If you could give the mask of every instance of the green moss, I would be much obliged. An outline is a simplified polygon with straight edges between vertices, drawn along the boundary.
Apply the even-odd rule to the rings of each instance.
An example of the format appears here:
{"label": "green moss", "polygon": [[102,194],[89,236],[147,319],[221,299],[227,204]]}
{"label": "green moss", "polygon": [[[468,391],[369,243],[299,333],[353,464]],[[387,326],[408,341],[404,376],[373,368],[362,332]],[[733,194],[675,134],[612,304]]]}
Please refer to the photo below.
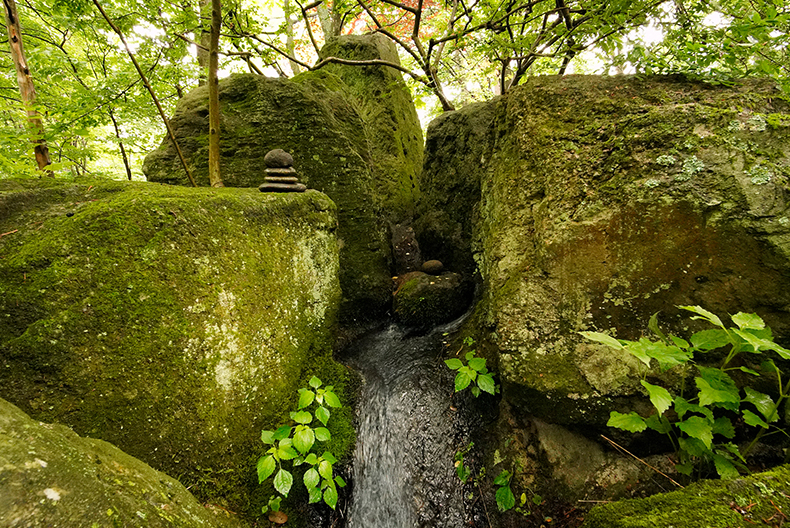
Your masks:
{"label": "green moss", "polygon": [[596,507],[586,515],[583,528],[660,528],[683,527],[716,528],[721,527],[779,526],[786,518],[785,513],[790,510],[790,496],[786,493],[790,486],[790,466],[785,465],[770,471],[743,478],[725,481],[704,481],[693,484],[683,490],[653,496],[646,499],[626,500]]}
{"label": "green moss", "polygon": [[[0,378],[1,394],[40,420],[67,423],[78,432],[107,440],[189,485],[203,499],[223,497],[233,508],[244,510],[257,489],[251,485],[255,459],[260,449],[259,432],[286,420],[294,395],[314,364],[323,364],[333,378],[325,382],[343,386],[349,378],[342,367],[332,365],[333,327],[340,298],[334,204],[321,193],[274,195],[251,189],[192,189],[143,184],[88,181],[75,183],[4,180],[0,189],[0,230],[19,230],[0,239],[0,357],[4,358]],[[336,425],[350,432],[351,416],[340,414]],[[349,432],[337,447],[343,454],[353,440]]]}

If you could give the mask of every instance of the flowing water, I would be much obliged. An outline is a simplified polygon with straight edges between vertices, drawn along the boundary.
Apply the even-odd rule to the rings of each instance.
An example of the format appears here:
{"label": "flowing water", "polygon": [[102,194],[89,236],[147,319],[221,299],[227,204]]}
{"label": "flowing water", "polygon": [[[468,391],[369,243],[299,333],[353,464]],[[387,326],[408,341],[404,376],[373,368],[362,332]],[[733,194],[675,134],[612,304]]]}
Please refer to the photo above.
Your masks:
{"label": "flowing water", "polygon": [[452,407],[453,376],[440,359],[442,348],[442,328],[426,336],[410,337],[395,324],[359,339],[343,355],[343,360],[360,372],[365,381],[359,409],[358,437],[354,466],[354,492],[347,525],[351,528],[458,528],[467,524],[461,487],[454,469],[453,454],[466,440],[466,433],[457,412]]}

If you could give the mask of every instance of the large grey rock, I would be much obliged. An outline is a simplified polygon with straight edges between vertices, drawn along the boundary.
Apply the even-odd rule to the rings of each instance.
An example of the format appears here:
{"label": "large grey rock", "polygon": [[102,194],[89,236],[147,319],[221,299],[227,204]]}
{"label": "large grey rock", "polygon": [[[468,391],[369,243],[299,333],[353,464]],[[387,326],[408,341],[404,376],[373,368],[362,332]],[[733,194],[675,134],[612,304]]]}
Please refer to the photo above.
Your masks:
{"label": "large grey rock", "polygon": [[[483,282],[483,297],[468,327],[496,351],[505,398],[524,413],[533,413],[555,423],[604,425],[611,411],[634,407],[632,396],[643,396],[633,364],[606,348],[583,340],[579,330],[616,331],[619,338],[634,339],[647,332],[648,317],[658,311],[664,328],[685,336],[696,327],[675,306],[697,304],[722,315],[742,311],[759,313],[782,339],[790,338],[790,214],[787,197],[790,168],[790,115],[772,85],[753,80],[736,89],[664,78],[642,80],[629,77],[533,77],[508,95],[458,113],[444,116],[429,129],[427,159],[445,163],[426,162],[424,202],[434,204],[440,211],[425,210],[416,223],[420,248],[444,245],[452,264],[452,247],[470,247]],[[456,218],[447,190],[465,188],[463,210],[472,217],[468,226]],[[460,150],[453,140],[475,138],[475,149]]]}
{"label": "large grey rock", "polygon": [[226,510],[202,505],[176,480],[154,469],[104,441],[81,437],[65,426],[34,421],[13,405],[0,398],[0,526],[8,528],[90,527],[193,528],[238,528],[244,525]]}
{"label": "large grey rock", "polygon": [[[413,103],[399,72],[383,66],[360,67],[331,65],[319,71],[308,72],[291,79],[276,79],[253,75],[235,75],[219,83],[221,115],[221,173],[226,186],[258,187],[265,177],[263,157],[277,147],[291,153],[301,183],[327,194],[338,206],[338,233],[341,243],[341,279],[343,294],[342,317],[347,320],[382,316],[390,306],[391,255],[387,225],[411,218],[419,189],[418,179],[423,149],[422,134]],[[179,101],[171,124],[199,185],[208,185],[208,87],[199,87]],[[345,58],[398,60],[392,42],[379,35],[341,37],[330,42],[323,53]],[[166,138],[158,149],[147,156],[142,169],[150,181],[184,185],[189,184],[170,141]]]}
{"label": "large grey rock", "polygon": [[[0,233],[17,230],[0,241],[0,395],[40,421],[64,423],[80,434],[106,440],[157,469],[179,477],[202,500],[221,501],[236,512],[256,511],[255,497],[266,492],[254,479],[254,462],[261,449],[260,429],[275,427],[288,418],[297,391],[318,368],[322,379],[342,392],[348,380],[348,370],[331,360],[339,295],[335,205],[321,192],[265,194],[255,189],[193,189],[155,184],[91,180],[76,182],[45,180],[0,180]],[[333,412],[338,455],[354,443],[350,416]]]}

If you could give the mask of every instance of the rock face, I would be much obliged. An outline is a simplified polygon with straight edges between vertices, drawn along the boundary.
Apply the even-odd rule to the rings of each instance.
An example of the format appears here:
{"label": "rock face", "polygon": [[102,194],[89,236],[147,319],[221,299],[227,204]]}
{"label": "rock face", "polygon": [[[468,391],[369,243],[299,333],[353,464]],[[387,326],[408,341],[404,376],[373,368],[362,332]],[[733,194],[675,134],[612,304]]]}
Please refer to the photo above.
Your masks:
{"label": "rock face", "polygon": [[115,526],[163,528],[180,527],[231,528],[244,525],[223,510],[204,507],[177,481],[126,454],[107,442],[81,437],[65,426],[44,424],[32,420],[16,407],[0,398],[0,525],[9,528],[84,527],[111,527]]}
{"label": "rock face", "polygon": [[[638,380],[636,360],[585,340],[578,331],[616,332],[617,337],[634,340],[648,333],[648,318],[657,311],[662,329],[685,337],[704,327],[681,312],[677,305],[699,305],[721,315],[741,311],[761,314],[782,344],[790,340],[790,211],[787,206],[790,174],[790,113],[771,85],[754,80],[734,89],[669,79],[570,77],[535,77],[505,96],[442,116],[429,126],[422,197],[414,230],[424,257],[441,259],[450,269],[476,271],[480,275],[481,297],[463,332],[473,338],[502,383],[503,401],[496,427],[503,432],[488,442],[485,466],[492,467],[520,438],[526,471],[515,478],[514,487],[555,490],[570,501],[622,497],[624,483],[634,480],[621,462],[601,456],[570,464],[557,454],[598,450],[578,447],[591,440],[600,443],[610,411],[648,411],[650,405]],[[569,466],[580,470],[572,474],[562,469]]]}
{"label": "rock face", "polygon": [[[315,372],[343,394],[348,373],[330,358],[339,292],[335,205],[321,192],[269,194],[253,189],[199,189],[95,180],[80,182],[4,180],[0,184],[0,232],[15,232],[0,238],[0,395],[40,421],[64,423],[80,434],[106,440],[161,471],[176,476],[202,500],[224,500],[232,511],[247,511],[252,491],[259,489],[253,478],[255,457],[260,453],[260,429],[278,426],[294,407],[296,391]],[[337,425],[335,454],[345,452],[354,439],[349,414],[332,412]]]}
{"label": "rock face", "polygon": [[[413,103],[399,72],[383,66],[363,67],[331,65],[317,72],[308,72],[291,79],[274,79],[251,75],[235,75],[219,83],[221,114],[221,171],[226,186],[257,187],[264,179],[264,156],[270,149],[282,149],[293,155],[295,168],[303,184],[327,194],[338,206],[339,237],[341,241],[341,280],[344,298],[341,312],[344,319],[362,318],[381,315],[389,308],[391,265],[388,222],[399,222],[412,216],[419,189],[418,177],[423,153],[422,133]],[[208,185],[208,90],[201,86],[179,101],[172,123],[179,143],[194,171],[199,185]],[[382,36],[341,37],[330,42],[324,51],[325,55],[358,59],[381,58],[398,61],[392,43]],[[188,183],[171,143],[166,139],[158,149],[147,156],[143,169],[149,181],[184,185]]]}
{"label": "rock face", "polygon": [[463,281],[460,274],[450,272],[446,272],[439,275],[432,275],[419,271],[414,271],[397,278],[397,286],[394,295],[394,311],[398,320],[408,326],[422,328],[428,328],[451,321],[462,314],[469,305],[471,298],[471,291],[467,282]]}
{"label": "rock face", "polygon": [[703,481],[690,485],[686,489],[645,499],[624,501],[597,507],[587,514],[582,528],[668,528],[684,526],[723,526],[742,528],[763,524],[768,525],[781,526],[786,519],[786,513],[790,508],[790,497],[786,494],[790,486],[790,466],[784,465],[773,470],[734,480]]}
{"label": "rock face", "polygon": [[[535,77],[505,97],[444,116],[429,128],[424,201],[417,237],[425,255],[431,245],[472,248],[485,291],[474,322],[497,352],[505,397],[523,411],[540,415],[554,422],[604,424],[618,397],[642,393],[626,362],[606,348],[586,342],[577,331],[616,329],[618,338],[633,339],[646,332],[649,315],[660,311],[662,324],[681,335],[688,335],[688,320],[675,305],[700,305],[716,313],[758,312],[780,337],[790,338],[790,213],[786,196],[790,171],[790,116],[770,85],[751,82],[736,90],[668,79],[569,77]],[[460,207],[473,219],[466,225],[448,196],[448,189],[465,189]],[[466,151],[451,142],[454,135],[476,146]],[[449,254],[444,261],[453,269],[458,259]]]}

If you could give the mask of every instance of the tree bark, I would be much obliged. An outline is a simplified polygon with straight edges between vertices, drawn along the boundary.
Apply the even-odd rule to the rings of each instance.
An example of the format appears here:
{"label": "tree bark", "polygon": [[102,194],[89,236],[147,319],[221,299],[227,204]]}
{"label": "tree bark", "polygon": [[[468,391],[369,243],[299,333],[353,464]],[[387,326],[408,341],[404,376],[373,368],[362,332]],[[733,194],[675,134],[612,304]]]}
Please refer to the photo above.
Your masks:
{"label": "tree bark", "polygon": [[[286,33],[286,51],[290,57],[296,57],[296,54],[294,38],[294,21],[291,16],[293,9],[290,0],[284,0],[283,5],[283,9],[285,17],[286,27],[285,25]],[[289,60],[290,65],[293,75],[297,75],[302,72],[299,64],[293,60]]]}
{"label": "tree bark", "polygon": [[117,140],[124,164],[128,180],[131,181],[132,179],[132,173],[129,161],[124,144],[121,137],[120,130],[118,123],[116,119],[112,110],[110,109],[108,112],[110,118],[114,126],[116,136]]}
{"label": "tree bark", "polygon": [[210,23],[207,23],[209,12],[210,0],[199,0],[199,7],[200,32],[198,40],[199,46],[197,46],[197,58],[199,69],[198,87],[206,84],[207,80],[206,72],[209,66],[209,52],[211,40],[211,32]]}
{"label": "tree bark", "polygon": [[212,187],[224,187],[221,177],[220,168],[220,150],[219,146],[220,134],[220,123],[218,81],[218,54],[221,19],[221,0],[211,0],[212,12],[209,51],[208,81],[209,87],[209,179]]}
{"label": "tree bark", "polygon": [[22,101],[25,107],[30,130],[38,169],[44,171],[49,176],[54,177],[53,171],[45,171],[46,167],[51,164],[48,147],[44,135],[44,128],[42,119],[35,107],[36,97],[35,89],[26,58],[21,37],[21,30],[15,0],[3,0],[7,28],[12,59],[15,65],[17,75],[17,79]]}

